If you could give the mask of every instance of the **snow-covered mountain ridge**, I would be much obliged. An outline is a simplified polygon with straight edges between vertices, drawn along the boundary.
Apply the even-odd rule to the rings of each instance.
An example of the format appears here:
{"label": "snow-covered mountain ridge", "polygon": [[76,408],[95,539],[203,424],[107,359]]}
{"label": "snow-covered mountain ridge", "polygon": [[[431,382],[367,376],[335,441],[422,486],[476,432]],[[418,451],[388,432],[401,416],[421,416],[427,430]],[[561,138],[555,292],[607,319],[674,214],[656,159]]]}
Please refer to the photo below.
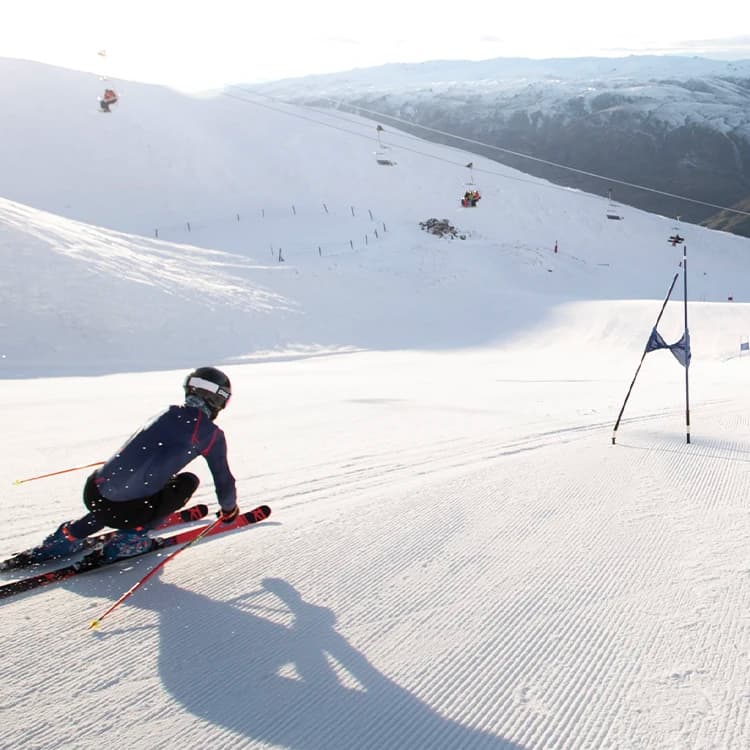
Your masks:
{"label": "snow-covered mountain ridge", "polygon": [[697,57],[642,55],[626,57],[614,58],[593,57],[536,59],[524,58],[500,58],[478,61],[442,60],[419,63],[396,63],[335,73],[313,75],[302,78],[286,79],[255,86],[278,91],[297,92],[302,81],[313,90],[343,93],[360,93],[367,90],[371,93],[411,91],[421,86],[433,87],[441,85],[486,83],[513,88],[528,82],[544,80],[557,81],[609,81],[646,80],[662,78],[750,77],[750,60],[721,61]]}
{"label": "snow-covered mountain ridge", "polygon": [[[732,206],[750,195],[750,61],[723,62],[698,58],[635,56],[626,58],[596,58],[540,60],[501,59],[478,62],[436,62],[419,65],[394,65],[254,86],[254,90],[295,102],[368,110],[397,118],[381,120],[408,129],[408,124],[423,125],[566,166],[721,206]],[[711,220],[717,209],[635,189],[510,155],[501,150],[476,148],[491,158],[557,182],[604,195],[612,186],[621,200],[654,212],[685,217],[693,221]],[[411,129],[422,137],[450,143],[449,138],[415,126]],[[750,232],[747,222],[735,222],[730,228],[741,235]]]}

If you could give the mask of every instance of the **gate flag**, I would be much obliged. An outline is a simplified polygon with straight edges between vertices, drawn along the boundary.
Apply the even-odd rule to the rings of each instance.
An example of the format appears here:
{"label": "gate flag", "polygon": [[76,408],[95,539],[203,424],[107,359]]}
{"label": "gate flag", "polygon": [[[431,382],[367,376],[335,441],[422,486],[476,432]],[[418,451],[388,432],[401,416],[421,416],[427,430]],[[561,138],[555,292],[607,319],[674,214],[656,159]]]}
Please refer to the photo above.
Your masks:
{"label": "gate flag", "polygon": [[680,364],[684,367],[688,367],[691,359],[690,342],[689,332],[686,329],[679,341],[673,344],[667,344],[654,326],[645,349],[645,353],[660,349],[669,349]]}

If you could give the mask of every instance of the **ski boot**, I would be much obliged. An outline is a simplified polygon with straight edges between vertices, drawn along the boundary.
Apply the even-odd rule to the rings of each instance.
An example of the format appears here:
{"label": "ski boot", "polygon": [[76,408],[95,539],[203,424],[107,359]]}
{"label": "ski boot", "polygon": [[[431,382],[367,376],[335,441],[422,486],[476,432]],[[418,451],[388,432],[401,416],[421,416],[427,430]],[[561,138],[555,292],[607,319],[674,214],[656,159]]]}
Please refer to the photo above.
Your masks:
{"label": "ski boot", "polygon": [[105,543],[101,550],[102,557],[109,562],[146,553],[157,546],[157,542],[153,539],[149,537],[146,529],[138,529],[134,530],[119,530]]}

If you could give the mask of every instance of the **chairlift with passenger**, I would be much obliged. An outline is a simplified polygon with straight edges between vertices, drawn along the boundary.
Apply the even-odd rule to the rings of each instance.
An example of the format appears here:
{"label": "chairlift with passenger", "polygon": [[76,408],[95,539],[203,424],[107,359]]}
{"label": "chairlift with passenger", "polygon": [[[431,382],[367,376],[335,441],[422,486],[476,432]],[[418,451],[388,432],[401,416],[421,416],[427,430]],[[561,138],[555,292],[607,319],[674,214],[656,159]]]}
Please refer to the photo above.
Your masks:
{"label": "chairlift with passenger", "polygon": [[668,242],[674,247],[685,242],[685,238],[681,236],[679,232],[680,228],[680,216],[676,216],[676,223],[673,227],[673,234],[668,238]]}
{"label": "chairlift with passenger", "polygon": [[104,113],[111,113],[111,106],[117,103],[119,98],[114,89],[106,88],[103,95],[99,99],[100,111]]}
{"label": "chairlift with passenger", "polygon": [[469,162],[464,166],[469,169],[469,180],[464,185],[466,189],[461,198],[460,203],[462,207],[476,207],[481,199],[481,194],[479,189],[473,178],[473,162]]}
{"label": "chairlift with passenger", "polygon": [[113,87],[109,79],[105,65],[107,61],[107,53],[105,49],[100,49],[97,54],[102,60],[99,78],[103,81],[107,81],[107,85],[102,95],[98,97],[99,109],[100,113],[112,113],[111,107],[117,103],[119,99],[119,95]]}
{"label": "chairlift with passenger", "polygon": [[476,207],[481,199],[481,195],[478,189],[471,190],[466,190],[460,201],[461,207]]}

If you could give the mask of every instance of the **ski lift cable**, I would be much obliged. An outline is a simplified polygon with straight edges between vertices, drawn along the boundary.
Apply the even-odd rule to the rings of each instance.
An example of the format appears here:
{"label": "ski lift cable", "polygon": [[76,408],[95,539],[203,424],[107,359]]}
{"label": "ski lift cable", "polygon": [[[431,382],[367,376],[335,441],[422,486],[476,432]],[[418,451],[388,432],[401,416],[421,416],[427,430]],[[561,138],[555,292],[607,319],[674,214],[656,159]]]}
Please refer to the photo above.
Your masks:
{"label": "ski lift cable", "polygon": [[[260,102],[254,99],[248,99],[222,90],[218,92],[225,96],[239,101],[268,109],[275,112],[284,114],[338,130],[370,140],[374,140],[370,134],[371,125],[367,124],[367,133],[358,132],[324,122],[321,118],[337,120],[361,129],[364,127],[362,118],[354,119],[344,116],[339,112],[334,113],[328,110],[307,106],[291,105],[297,110],[303,109],[315,113],[317,117],[301,115],[298,111],[291,111]],[[263,98],[286,107],[288,103],[278,98],[252,91],[233,84],[228,86],[249,95]],[[424,143],[424,139],[401,132],[391,135],[398,135],[399,139],[408,139],[420,143]],[[378,124],[376,128],[376,135],[374,139],[377,144],[383,144],[379,134],[385,129]],[[409,150],[399,144],[398,149]]]}
{"label": "ski lift cable", "polygon": [[223,91],[222,94],[227,97],[249,104],[264,108],[276,112],[317,124],[325,127],[329,127],[346,133],[360,137],[365,137],[372,141],[372,136],[368,136],[342,127],[333,125],[323,122],[316,118],[276,107],[260,102],[248,99]]}
{"label": "ski lift cable", "polygon": [[[339,120],[360,129],[364,127],[361,118],[356,120],[343,116],[339,113],[334,113],[306,105],[303,108],[314,113],[320,117],[316,117],[306,116],[288,109],[288,103],[271,96],[244,89],[238,85],[230,86],[253,96],[259,96],[282,105],[282,107],[274,106],[223,91],[218,93],[241,102],[261,107],[272,111],[301,119],[372,141],[371,135],[334,125],[319,118]],[[570,188],[530,177],[526,178],[487,168],[471,167],[478,172],[499,177],[503,179],[533,185],[538,188],[569,192]],[[397,149],[435,160],[456,167],[467,168],[463,160],[465,153],[461,153],[462,161],[453,161],[437,155],[403,145],[399,143]],[[423,138],[398,131],[397,138],[410,140],[419,143],[425,143]],[[440,144],[441,149],[458,149],[458,147]],[[299,105],[292,105],[299,111]],[[368,132],[371,126],[367,124]]]}
{"label": "ski lift cable", "polygon": [[[640,184],[609,177],[598,173],[580,169],[494,145],[485,143],[481,141],[457,135],[450,132],[412,122],[396,116],[389,115],[362,107],[357,105],[359,110],[382,117],[386,117],[394,121],[414,127],[418,127],[433,133],[457,139],[473,145],[477,145],[511,155],[586,176],[661,195],[743,215],[750,216],[750,212],[732,208],[645,186]],[[344,103],[334,99],[327,98],[327,100],[336,103]]]}
{"label": "ski lift cable", "polygon": [[[327,97],[320,97],[322,99],[399,123],[419,128],[464,142],[511,155],[586,176],[663,196],[736,214],[750,216],[750,212],[673,193],[589,171],[580,169],[490,144],[442,130],[412,122],[399,117]],[[362,137],[367,137],[362,134],[295,113],[275,108],[263,103],[243,98],[224,91],[225,96],[300,118]],[[404,146],[399,145],[400,149],[458,166],[466,166],[437,156]],[[524,182],[533,182],[490,170],[475,167],[475,171]],[[248,94],[264,97],[276,102],[283,101],[274,97],[237,86],[232,86]],[[565,190],[570,188],[549,184],[550,187]],[[340,118],[349,123],[354,124],[351,120]],[[422,140],[412,135],[413,140]]]}
{"label": "ski lift cable", "polygon": [[[327,127],[368,140],[372,141],[373,137],[371,135],[325,122],[318,118],[294,112],[253,100],[248,99],[226,92],[221,92],[226,96],[237,100],[247,104],[251,104],[266,109],[317,124],[323,127]],[[439,156],[405,146],[399,145],[398,150],[406,151],[437,160],[451,165],[465,167],[462,162],[455,162]],[[476,170],[499,176],[507,176],[498,172],[494,172],[490,170],[480,170],[475,168]],[[423,140],[413,136],[413,140],[423,143]],[[349,123],[359,125],[349,120],[344,120]]]}
{"label": "ski lift cable", "polygon": [[[509,149],[462,136],[446,131],[419,124],[393,115],[389,115],[357,105],[357,109],[382,117],[386,117],[394,121],[441,135],[445,136],[521,158],[526,159],[564,170],[621,185],[701,205],[744,215],[750,216],[749,212],[695,199],[689,197],[610,177],[597,173],[569,166]],[[336,104],[344,104],[346,103],[331,98],[321,97]]]}
{"label": "ski lift cable", "polygon": [[[610,177],[601,174],[564,165],[548,160],[526,154],[455,134],[450,132],[415,123],[396,116],[387,114],[327,97],[320,97],[328,101],[380,117],[384,117],[396,122],[419,128],[485,148],[499,151],[507,154],[541,163],[568,171],[644,191],[741,215],[750,216],[750,212],[693,198]],[[268,98],[276,99],[264,94],[257,94]],[[486,171],[491,174],[498,174],[487,170],[481,170],[476,171]],[[246,93],[256,93],[243,88]]]}
{"label": "ski lift cable", "polygon": [[[223,95],[241,102],[261,107],[268,110],[305,120],[324,127],[328,127],[343,132],[368,140],[372,140],[371,135],[334,125],[314,117],[303,115],[298,112],[291,111],[287,108],[276,107],[252,99],[248,99],[221,90]],[[525,178],[485,168],[472,167],[479,173],[496,176],[508,180],[533,185],[537,188],[541,188],[569,192],[570,188],[530,177]],[[441,156],[399,144],[397,149],[435,160],[456,167],[466,168],[466,164],[462,161],[453,161]],[[336,115],[310,106],[305,106],[307,110],[330,119],[337,119],[360,128],[363,127],[361,120],[354,120]],[[243,89],[236,85],[231,87],[241,90],[248,94],[269,99],[282,105],[289,106],[286,102],[270,96]],[[425,142],[423,138],[399,132],[398,137],[421,143]],[[458,149],[446,144],[440,144],[442,149]],[[299,105],[293,105],[296,109],[300,109]],[[462,159],[466,156],[462,152]]]}
{"label": "ski lift cable", "polygon": [[[320,108],[310,105],[291,104],[277,97],[251,90],[235,84],[229,84],[226,88],[233,88],[245,94],[271,101],[279,105],[293,107],[298,110],[303,109],[313,112],[320,117],[337,120],[359,128],[367,128],[368,132],[372,129],[370,123],[364,124],[362,116],[356,119],[349,117],[345,111]],[[247,99],[230,93],[225,90],[221,90],[216,93],[241,101],[293,116],[308,119],[298,113],[264,104],[254,99]],[[397,137],[401,140],[409,140],[419,143],[425,143],[424,138],[401,131],[390,131],[391,137]],[[382,125],[376,122],[376,133],[386,132]],[[356,115],[357,105],[344,105],[354,110],[351,114]],[[446,144],[439,144],[445,148],[457,148]],[[318,124],[325,125],[321,120],[315,120]],[[345,132],[353,133],[353,131],[346,130]]]}
{"label": "ski lift cable", "polygon": [[[243,103],[256,106],[310,122],[321,126],[330,128],[371,141],[373,140],[371,135],[334,125],[315,117],[303,115],[298,112],[293,112],[288,109],[277,107],[255,100],[242,97],[222,90],[221,95],[234,99]],[[533,185],[537,187],[569,192],[570,188],[530,177],[525,178],[486,168],[479,168],[475,166],[474,171],[484,174],[496,176],[504,179]],[[454,166],[462,168],[467,167],[463,161],[454,161],[438,155],[399,144],[396,148],[401,151],[408,152]],[[335,116],[308,106],[307,109],[328,118],[338,119],[361,128],[362,122]],[[421,138],[398,132],[399,137],[422,143],[426,142]],[[439,144],[444,149],[458,149],[446,144]],[[276,101],[280,101],[262,94],[256,94]],[[245,93],[256,95],[254,91],[246,91]]]}
{"label": "ski lift cable", "polygon": [[[253,99],[249,99],[224,91],[219,92],[224,96],[249,104],[310,122],[315,124],[369,140],[373,140],[371,135],[327,123],[319,118],[301,114],[285,108],[289,104],[274,97],[258,93],[233,85],[232,88],[236,88],[248,94],[269,99],[279,104],[284,105],[284,108],[267,104]],[[541,182],[537,179],[531,178],[524,178],[490,169],[473,167],[475,171],[509,180],[533,185],[550,189],[569,192],[570,188],[549,182]],[[454,161],[438,155],[400,144],[396,147],[401,150],[457,167],[466,168],[466,164],[461,161]],[[337,119],[359,128],[363,127],[361,121],[335,115],[309,106],[303,108],[330,119]],[[422,138],[398,132],[398,137],[421,143],[426,142]],[[442,148],[457,148],[444,144],[440,144]],[[299,105],[293,105],[296,109],[300,109]]]}
{"label": "ski lift cable", "polygon": [[[290,110],[272,106],[255,100],[248,99],[223,91],[223,95],[241,102],[261,107],[276,112],[317,124],[323,127],[327,127],[368,140],[374,140],[371,135],[328,123],[318,118],[301,114]],[[531,184],[540,187],[564,191],[569,191],[570,188],[547,182],[541,182],[532,178],[526,179],[489,169],[481,169],[474,166],[474,171],[503,178],[509,180]],[[455,167],[466,168],[464,161],[454,161],[438,155],[400,144],[394,148],[400,151],[413,153],[419,156],[435,160]],[[348,123],[361,128],[363,124],[344,118],[339,118]],[[425,143],[424,139],[414,136],[403,136],[420,143]],[[456,148],[441,143],[441,148]],[[312,111],[318,113],[317,109],[307,108]],[[395,147],[388,146],[389,150]],[[324,113],[329,117],[328,113]]]}

